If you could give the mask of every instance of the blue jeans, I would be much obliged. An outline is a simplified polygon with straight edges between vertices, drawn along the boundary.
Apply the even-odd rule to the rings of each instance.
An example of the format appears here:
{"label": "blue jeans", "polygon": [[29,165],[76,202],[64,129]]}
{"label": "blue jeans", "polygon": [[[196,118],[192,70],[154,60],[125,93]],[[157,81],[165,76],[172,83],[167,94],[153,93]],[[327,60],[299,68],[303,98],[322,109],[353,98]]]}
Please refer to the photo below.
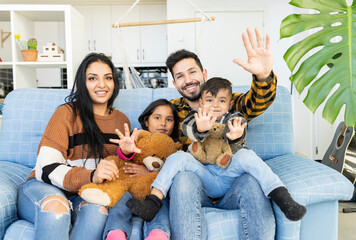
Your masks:
{"label": "blue jeans", "polygon": [[266,197],[274,189],[284,185],[279,178],[259,156],[254,151],[247,149],[241,149],[234,154],[228,167],[224,169],[214,164],[204,165],[198,161],[189,153],[181,151],[178,152],[169,156],[152,185],[159,190],[166,196],[174,178],[178,172],[187,171],[195,173],[200,178],[207,196],[214,198],[219,198],[224,196],[229,190],[235,179],[245,173],[251,174],[259,183]]}
{"label": "blue jeans", "polygon": [[[116,205],[109,209],[109,214],[104,231],[103,239],[105,239],[109,231],[116,229],[119,229],[126,233],[127,239],[130,239],[132,230],[132,214],[128,208],[127,209],[126,203],[132,196],[127,191],[120,200],[116,204]],[[143,235],[145,239],[152,230],[158,229],[166,233],[169,238],[170,236],[170,231],[169,220],[168,213],[169,215],[168,204],[168,200],[164,198],[162,206],[157,214],[151,222],[144,222],[143,231]]]}
{"label": "blue jeans", "polygon": [[217,204],[212,204],[210,200],[206,194],[202,183],[197,175],[191,172],[180,172],[175,177],[169,193],[170,197],[170,217],[172,240],[193,240],[207,239],[207,224],[202,212],[202,207],[212,207],[231,210],[236,209],[240,209],[239,236],[239,240],[243,240],[247,239],[254,240],[273,240],[275,235],[275,220],[271,202],[265,196],[257,180],[249,174],[244,174],[234,180],[230,188],[221,200]]}
{"label": "blue jeans", "polygon": [[[39,181],[34,178],[32,178],[21,185],[18,197],[18,213],[20,218],[28,221],[34,224],[35,228],[35,239],[38,240],[49,240],[47,239],[56,240],[68,239],[77,240],[83,239],[90,240],[96,240],[101,238],[107,218],[107,212],[106,208],[98,205],[86,203],[82,205],[85,201],[77,195],[66,197],[62,190],[52,185]],[[59,214],[41,210],[41,204],[44,199],[51,196],[61,196],[67,199],[71,208],[67,213]]]}

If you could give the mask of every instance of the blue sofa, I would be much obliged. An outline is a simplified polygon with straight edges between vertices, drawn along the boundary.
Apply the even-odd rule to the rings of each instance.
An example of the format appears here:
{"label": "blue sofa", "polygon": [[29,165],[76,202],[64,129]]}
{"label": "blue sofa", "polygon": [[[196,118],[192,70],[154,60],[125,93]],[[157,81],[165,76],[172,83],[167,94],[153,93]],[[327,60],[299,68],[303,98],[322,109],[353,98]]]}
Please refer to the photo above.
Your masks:
{"label": "blue sofa", "polygon": [[[278,86],[276,100],[266,112],[249,123],[246,145],[255,151],[265,161],[281,179],[298,202],[306,206],[308,212],[301,221],[295,222],[289,221],[275,204],[273,204],[276,222],[276,239],[295,239],[328,240],[337,239],[338,223],[338,200],[347,200],[351,198],[354,188],[352,184],[341,174],[317,162],[294,154],[293,121],[291,102],[291,96],[286,88]],[[17,89],[9,94],[6,98],[4,104],[0,137],[0,239],[34,239],[34,225],[18,218],[16,205],[19,186],[26,178],[35,164],[37,147],[47,123],[55,109],[62,103],[70,91],[66,89]],[[175,89],[151,89],[121,90],[113,106],[129,116],[132,127],[139,127],[138,116],[149,103],[158,98],[165,98],[170,99],[180,97]],[[237,239],[239,210],[223,210],[208,208],[204,208],[205,219],[207,220],[209,239]],[[141,226],[142,222],[139,218],[135,218],[132,239],[142,239]],[[249,86],[243,86],[232,89],[236,92],[246,92]]]}

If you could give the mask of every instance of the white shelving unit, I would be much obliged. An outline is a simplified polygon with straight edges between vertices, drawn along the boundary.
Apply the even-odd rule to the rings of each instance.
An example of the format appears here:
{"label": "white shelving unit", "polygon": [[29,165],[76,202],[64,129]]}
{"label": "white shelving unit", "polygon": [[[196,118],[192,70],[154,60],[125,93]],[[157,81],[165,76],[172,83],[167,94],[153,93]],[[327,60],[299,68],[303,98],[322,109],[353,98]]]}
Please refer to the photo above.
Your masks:
{"label": "white shelving unit", "polygon": [[[74,79],[75,71],[85,55],[85,47],[83,43],[85,38],[84,27],[84,18],[78,11],[69,5],[20,5],[0,5],[0,19],[4,22],[10,21],[11,27],[11,61],[4,62],[0,62],[0,68],[13,68],[13,83],[14,89],[29,87],[37,87],[36,76],[36,69],[41,68],[65,68],[67,71],[67,84],[68,88],[72,87]],[[34,35],[37,22],[55,22],[62,23],[58,30],[60,35],[65,37],[64,44],[65,56],[65,62],[23,62],[20,50],[15,41],[14,34],[20,34],[22,39],[27,39]],[[40,54],[43,49],[38,49]]]}

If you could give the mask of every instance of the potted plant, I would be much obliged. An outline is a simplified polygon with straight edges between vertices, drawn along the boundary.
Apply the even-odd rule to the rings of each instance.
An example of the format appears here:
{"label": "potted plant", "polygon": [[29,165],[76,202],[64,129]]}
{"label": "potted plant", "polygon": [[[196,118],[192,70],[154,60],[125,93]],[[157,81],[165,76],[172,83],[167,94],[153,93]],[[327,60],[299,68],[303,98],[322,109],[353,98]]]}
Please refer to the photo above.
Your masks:
{"label": "potted plant", "polygon": [[37,42],[36,38],[31,38],[27,41],[23,40],[20,40],[21,36],[18,34],[16,34],[15,37],[17,43],[21,50],[22,58],[23,56],[23,61],[36,61],[38,53],[37,46]]}
{"label": "potted plant", "polygon": [[[292,73],[290,78],[299,94],[307,87],[308,91],[303,103],[314,113],[322,102],[326,101],[322,115],[328,122],[333,123],[337,117],[342,107],[345,105],[345,111],[344,120],[346,125],[356,127],[356,27],[355,23],[356,19],[356,3],[354,2],[348,6],[345,0],[291,0],[289,4],[300,8],[309,9],[315,12],[310,14],[292,14],[288,16],[282,21],[280,29],[280,35],[281,39],[290,37],[308,30],[314,30],[307,32],[306,37],[293,45],[285,52],[284,59]],[[318,74],[322,74],[322,76],[316,79]],[[297,68],[299,62],[301,67]],[[304,60],[301,59],[306,56]]]}

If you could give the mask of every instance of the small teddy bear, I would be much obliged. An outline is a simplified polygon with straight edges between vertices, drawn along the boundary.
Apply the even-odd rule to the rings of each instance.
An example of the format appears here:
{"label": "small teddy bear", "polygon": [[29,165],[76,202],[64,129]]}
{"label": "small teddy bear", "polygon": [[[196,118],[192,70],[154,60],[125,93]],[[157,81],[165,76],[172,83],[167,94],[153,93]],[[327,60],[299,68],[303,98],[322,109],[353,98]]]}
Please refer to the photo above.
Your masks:
{"label": "small teddy bear", "polygon": [[226,124],[218,123],[214,123],[213,127],[212,127],[208,136],[203,142],[193,142],[189,147],[190,153],[199,161],[204,164],[216,164],[222,168],[226,168],[229,164],[233,155],[230,146],[224,139]]}
{"label": "small teddy bear", "polygon": [[176,152],[182,148],[182,144],[178,142],[174,142],[172,138],[162,133],[155,133],[153,134],[144,130],[140,130],[137,137],[136,142],[137,147],[141,149],[141,153],[136,153],[133,159],[128,162],[139,164],[144,164],[151,173],[140,175],[133,178],[124,172],[123,168],[127,160],[123,160],[115,155],[109,156],[105,159],[114,160],[119,168],[119,178],[113,181],[107,181],[104,183],[98,184],[90,183],[82,186],[78,193],[82,198],[88,202],[104,206],[111,207],[115,205],[127,190],[132,196],[142,200],[144,200],[146,196],[150,194],[150,186],[153,182],[167,157]]}

